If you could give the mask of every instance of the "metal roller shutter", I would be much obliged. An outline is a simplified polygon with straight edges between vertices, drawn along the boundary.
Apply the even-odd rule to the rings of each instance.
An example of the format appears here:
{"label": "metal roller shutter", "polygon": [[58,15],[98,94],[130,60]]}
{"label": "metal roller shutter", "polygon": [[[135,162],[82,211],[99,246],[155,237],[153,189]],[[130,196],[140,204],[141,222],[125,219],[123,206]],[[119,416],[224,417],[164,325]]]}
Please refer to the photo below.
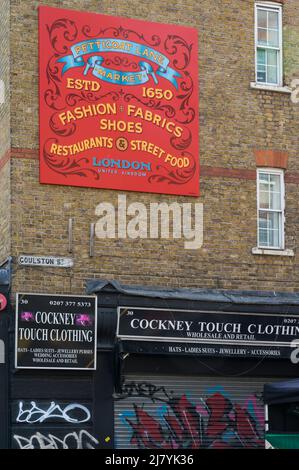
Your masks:
{"label": "metal roller shutter", "polygon": [[[130,448],[167,449],[176,448],[180,449],[213,448],[255,448],[264,447],[264,407],[262,399],[262,392],[265,378],[233,378],[169,376],[159,376],[143,377],[131,375],[127,376],[122,397],[115,400],[115,447],[121,449]],[[265,379],[268,383],[276,379]]]}

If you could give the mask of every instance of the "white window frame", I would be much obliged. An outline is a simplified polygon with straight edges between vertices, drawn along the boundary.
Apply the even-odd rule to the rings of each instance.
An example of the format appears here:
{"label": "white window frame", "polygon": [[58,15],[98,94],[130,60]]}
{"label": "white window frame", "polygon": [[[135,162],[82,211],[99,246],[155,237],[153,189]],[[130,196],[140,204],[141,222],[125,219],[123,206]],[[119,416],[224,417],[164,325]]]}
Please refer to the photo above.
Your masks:
{"label": "white window frame", "polygon": [[[270,250],[285,250],[285,191],[284,170],[275,168],[262,167],[257,169],[257,247],[260,249],[265,251]],[[272,209],[264,209],[260,208],[260,173],[265,173],[273,175],[280,175],[281,206],[281,211],[272,210],[274,212],[281,212],[281,221],[280,234],[281,246],[266,246],[260,244],[259,221],[259,212],[262,211],[267,212],[271,212]]]}
{"label": "white window frame", "polygon": [[[272,2],[256,2],[255,5],[255,82],[257,85],[273,87],[283,87],[283,36],[282,13],[282,6]],[[279,16],[279,47],[259,46],[258,43],[258,20],[257,18],[258,10],[270,11],[274,11],[278,12]],[[257,80],[257,71],[258,67],[257,60],[257,52],[258,48],[273,49],[278,51],[279,55],[278,66],[278,81],[275,85],[274,83],[261,82]]]}

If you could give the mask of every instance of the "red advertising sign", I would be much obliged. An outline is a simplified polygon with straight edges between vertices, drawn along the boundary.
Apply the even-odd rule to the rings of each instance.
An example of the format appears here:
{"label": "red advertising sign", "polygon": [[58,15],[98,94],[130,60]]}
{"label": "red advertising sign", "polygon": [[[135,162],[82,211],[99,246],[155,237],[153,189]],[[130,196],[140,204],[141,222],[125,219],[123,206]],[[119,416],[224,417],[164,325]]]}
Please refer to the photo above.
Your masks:
{"label": "red advertising sign", "polygon": [[65,10],[41,6],[39,10],[40,113],[40,183],[115,189],[195,196],[199,195],[198,42],[196,30],[191,28]]}

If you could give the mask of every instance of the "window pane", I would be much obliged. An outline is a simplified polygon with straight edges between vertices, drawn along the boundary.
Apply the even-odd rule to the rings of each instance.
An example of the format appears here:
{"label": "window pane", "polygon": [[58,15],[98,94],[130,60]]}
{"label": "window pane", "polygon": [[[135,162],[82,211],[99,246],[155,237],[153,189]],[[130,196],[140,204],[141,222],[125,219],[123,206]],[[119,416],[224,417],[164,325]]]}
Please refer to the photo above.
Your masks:
{"label": "window pane", "polygon": [[257,52],[257,60],[258,64],[265,65],[266,63],[266,51],[263,49],[258,49]]}
{"label": "window pane", "polygon": [[266,66],[259,64],[258,65],[258,72],[265,73],[266,73]]}
{"label": "window pane", "polygon": [[265,45],[267,45],[267,30],[265,29],[260,29],[259,27],[258,32],[258,44]]}
{"label": "window pane", "polygon": [[271,192],[270,195],[270,208],[276,210],[281,210],[281,194],[276,192]]}
{"label": "window pane", "polygon": [[269,244],[270,246],[279,247],[280,245],[280,233],[281,229],[280,225],[281,215],[278,213],[270,213],[268,214],[269,226]]}
{"label": "window pane", "polygon": [[265,247],[269,246],[269,237],[268,218],[268,213],[266,212],[260,211],[259,214],[259,228],[258,232],[259,244],[261,246],[265,246]]}
{"label": "window pane", "polygon": [[271,83],[276,84],[278,83],[278,71],[277,67],[274,67],[270,66],[268,67],[267,68],[267,83]]}
{"label": "window pane", "polygon": [[257,75],[257,81],[260,82],[266,82],[266,72],[259,72],[258,70]]}
{"label": "window pane", "polygon": [[268,246],[268,240],[267,236],[268,234],[267,230],[261,229],[259,231],[259,245],[262,246]]}
{"label": "window pane", "polygon": [[281,195],[280,180],[280,176],[278,175],[270,175],[271,190],[270,195],[270,208],[276,210],[281,210]]}
{"label": "window pane", "polygon": [[278,82],[278,64],[279,52],[275,50],[266,50],[258,47],[257,52],[257,81],[262,82],[277,84]]}
{"label": "window pane", "polygon": [[267,53],[267,65],[277,66],[278,58],[278,52],[274,50],[268,50]]}
{"label": "window pane", "polygon": [[271,190],[273,191],[280,192],[280,182],[281,176],[277,174],[277,175],[274,174],[270,174],[269,177],[270,184],[271,186]]}
{"label": "window pane", "polygon": [[259,189],[260,191],[264,191],[269,192],[270,190],[270,175],[265,173],[259,173]]}
{"label": "window pane", "polygon": [[259,214],[259,244],[260,246],[280,248],[281,246],[281,214],[279,213],[260,211]]}
{"label": "window pane", "polygon": [[268,183],[261,182],[260,185],[260,191],[263,191],[268,193],[269,195],[269,187]]}
{"label": "window pane", "polygon": [[273,46],[278,47],[279,45],[279,35],[277,30],[273,30],[269,29],[268,32],[268,44],[269,46]]}
{"label": "window pane", "polygon": [[259,205],[261,209],[270,209],[269,192],[261,191],[260,194],[259,201]]}
{"label": "window pane", "polygon": [[269,246],[277,248],[279,248],[281,244],[280,243],[280,234],[279,230],[271,230],[269,235]]}
{"label": "window pane", "polygon": [[268,27],[271,29],[279,29],[279,23],[278,18],[279,20],[279,14],[276,12],[268,12]]}
{"label": "window pane", "polygon": [[264,211],[260,211],[259,214],[259,228],[262,229],[268,229],[268,212]]}
{"label": "window pane", "polygon": [[267,173],[259,173],[259,180],[260,182],[265,184],[269,184],[270,180],[270,175]]}
{"label": "window pane", "polygon": [[267,11],[262,10],[258,10],[258,27],[263,28],[267,28]]}

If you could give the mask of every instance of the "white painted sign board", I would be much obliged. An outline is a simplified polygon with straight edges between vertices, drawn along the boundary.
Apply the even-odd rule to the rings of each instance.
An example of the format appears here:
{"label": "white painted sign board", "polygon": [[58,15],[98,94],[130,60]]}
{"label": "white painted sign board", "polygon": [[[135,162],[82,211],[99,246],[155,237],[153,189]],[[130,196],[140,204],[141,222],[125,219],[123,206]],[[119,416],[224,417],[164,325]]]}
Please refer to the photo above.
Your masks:
{"label": "white painted sign board", "polygon": [[74,263],[73,259],[69,258],[49,256],[37,256],[25,255],[21,255],[18,259],[18,264],[22,266],[32,266],[41,267],[64,268],[68,268],[73,267]]}

